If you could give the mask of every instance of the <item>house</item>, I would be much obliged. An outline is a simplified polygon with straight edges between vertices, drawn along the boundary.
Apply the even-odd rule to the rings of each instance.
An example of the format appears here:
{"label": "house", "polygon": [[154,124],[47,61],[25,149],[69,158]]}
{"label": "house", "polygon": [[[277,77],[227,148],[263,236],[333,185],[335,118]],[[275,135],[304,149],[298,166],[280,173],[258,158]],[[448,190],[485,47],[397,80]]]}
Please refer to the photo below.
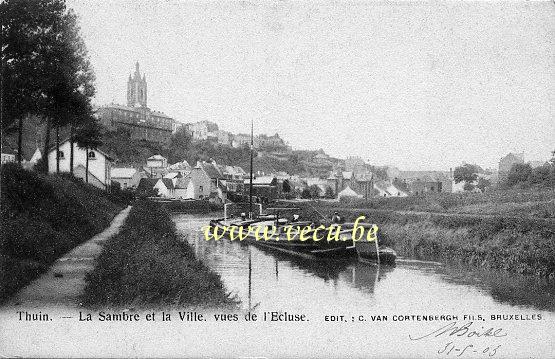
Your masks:
{"label": "house", "polygon": [[364,168],[366,164],[362,158],[358,156],[348,156],[344,161],[345,169],[346,171],[353,172],[358,173],[356,172],[361,172]]}
{"label": "house", "polygon": [[[211,179],[210,192],[214,196],[220,193],[219,187],[219,182],[225,178],[223,173],[222,166],[220,166],[214,161],[210,162],[202,161],[203,162],[198,161],[197,166],[201,168],[209,177]],[[219,198],[223,201],[224,201],[224,198]]]}
{"label": "house", "polygon": [[[263,134],[257,136],[253,139],[254,145],[255,148],[260,149],[267,148],[284,147],[285,145],[284,141],[280,138],[279,133],[278,135],[277,133],[272,136],[270,136]],[[250,142],[250,137],[249,140]]]}
{"label": "house", "polygon": [[[75,176],[85,180],[87,177],[86,171],[87,165],[87,156],[88,158],[88,182],[101,189],[109,190],[111,183],[111,169],[113,159],[108,155],[102,151],[97,149],[91,149],[87,150],[79,147],[74,142],[73,147],[73,172]],[[70,172],[70,158],[71,146],[69,138],[60,143],[59,150],[59,172]],[[57,151],[56,147],[52,147],[49,151],[47,156],[48,160],[48,173],[54,173],[58,172],[56,156]]]}
{"label": "house", "polygon": [[242,191],[244,184],[244,180],[247,175],[241,167],[235,166],[223,166],[223,174],[225,179],[220,180],[219,182],[222,186],[220,188],[220,192],[224,187],[226,193],[238,193]]}
{"label": "house", "polygon": [[341,183],[340,187],[343,189],[351,185],[353,178],[353,172],[351,171],[342,171],[341,174],[340,179],[341,177]]}
{"label": "house", "polygon": [[362,198],[362,195],[357,194],[355,191],[348,186],[337,194],[339,199],[346,198]]}
{"label": "house", "polygon": [[211,179],[207,174],[200,166],[197,166],[191,170],[189,174],[180,178],[176,181],[174,193],[174,198],[187,199],[202,199],[209,198],[210,196]]}
{"label": "house", "polygon": [[183,175],[179,172],[171,172],[163,176],[163,178],[167,178],[173,181],[174,187],[178,179],[183,177]]}
{"label": "house", "polygon": [[153,196],[158,195],[158,190],[154,188],[159,179],[155,178],[141,178],[138,185],[136,189],[136,192],[147,196]]}
{"label": "house", "polygon": [[228,166],[223,166],[223,172],[224,178],[228,179],[229,180],[242,180],[247,177],[247,174],[241,167],[237,166],[232,166],[226,165]]}
{"label": "house", "polygon": [[147,167],[158,168],[166,168],[167,166],[167,159],[164,157],[160,155],[153,155],[147,159]]}
{"label": "house", "polygon": [[164,175],[168,173],[168,167],[166,158],[160,155],[153,155],[147,159],[146,166],[143,167],[144,171],[154,178],[160,178],[164,176]]}
{"label": "house", "polygon": [[226,146],[231,146],[233,137],[231,133],[227,131],[219,130],[216,131],[218,145],[219,144]]}
{"label": "house", "polygon": [[16,162],[16,155],[12,153],[1,153],[1,164],[12,162]]}
{"label": "house", "polygon": [[172,180],[167,178],[159,178],[153,187],[154,189],[158,191],[158,195],[165,198],[173,198],[174,196],[174,188],[175,188]]}
{"label": "house", "polygon": [[37,148],[33,154],[30,160],[29,161],[30,164],[34,166],[38,161],[42,159],[42,154],[39,148]]}
{"label": "house", "polygon": [[233,136],[232,145],[235,149],[236,148],[247,146],[250,146],[251,142],[251,136],[247,134],[237,134]]}
{"label": "house", "polygon": [[[41,150],[37,147],[31,156],[29,151],[23,151],[22,162],[22,166],[27,169],[32,169],[36,164],[42,157]],[[13,149],[11,145],[8,143],[2,147],[4,151],[1,155],[1,164],[9,162],[17,162],[17,149]]]}
{"label": "house", "polygon": [[147,177],[144,173],[134,168],[129,168],[121,167],[119,168],[112,168],[111,178],[113,182],[119,182],[121,189],[133,188],[137,188],[141,179]]}
{"label": "house", "polygon": [[184,175],[190,172],[191,168],[190,164],[185,160],[181,161],[174,164],[173,164],[168,167],[168,170],[172,172],[178,172],[182,175]]}
{"label": "house", "polygon": [[[311,177],[307,178],[303,178],[306,183],[307,187],[316,186],[317,186],[319,190],[320,196],[322,196],[326,193],[326,189],[328,186],[328,181],[325,179],[321,179],[317,177]],[[335,186],[330,188],[335,189]]]}
{"label": "house", "polygon": [[383,197],[407,197],[408,193],[394,184],[389,181],[375,181],[373,184],[373,188],[377,191],[377,195]]}
{"label": "house", "polygon": [[219,129],[217,124],[209,121],[200,121],[200,122],[184,124],[191,135],[194,141],[200,141],[207,140],[210,138],[218,138],[218,133]]}
{"label": "house", "polygon": [[513,165],[518,164],[524,164],[524,153],[510,153],[500,159],[499,164],[498,175],[498,179],[500,183],[505,182],[508,176],[509,172]]}
{"label": "house", "polygon": [[433,181],[431,180],[427,181],[417,180],[409,183],[409,187],[412,194],[419,195],[429,193],[437,193],[442,192],[442,181]]}
{"label": "house", "polygon": [[[277,199],[280,193],[278,185],[278,179],[272,176],[262,176],[254,179],[252,183],[253,191],[253,195],[259,197],[262,202],[266,202]],[[250,186],[245,186],[245,190],[249,190]]]}
{"label": "house", "polygon": [[[458,187],[454,185],[452,169],[449,171],[399,171],[398,175],[395,179],[403,181],[409,186],[411,193],[416,194],[416,192],[422,193],[423,191],[428,192],[437,192],[438,187],[440,187],[440,192],[456,192]],[[429,183],[423,187],[421,182]],[[410,187],[413,182],[417,182],[414,186]],[[431,182],[440,182],[440,184],[434,183]],[[432,187],[435,189],[432,191]]]}

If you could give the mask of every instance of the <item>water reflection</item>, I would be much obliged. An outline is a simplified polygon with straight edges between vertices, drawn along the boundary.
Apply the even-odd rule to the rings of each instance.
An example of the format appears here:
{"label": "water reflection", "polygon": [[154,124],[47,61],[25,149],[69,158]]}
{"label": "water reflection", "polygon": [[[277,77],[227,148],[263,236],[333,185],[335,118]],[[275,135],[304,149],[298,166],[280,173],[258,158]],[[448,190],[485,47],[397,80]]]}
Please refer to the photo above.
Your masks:
{"label": "water reflection", "polygon": [[534,279],[513,274],[447,266],[438,263],[405,259],[399,261],[397,267],[380,266],[354,261],[333,261],[309,260],[288,255],[271,249],[223,240],[216,242],[205,242],[200,228],[208,223],[208,217],[179,215],[174,217],[178,229],[193,247],[196,255],[221,276],[227,288],[241,300],[244,308],[294,308],[307,311],[314,310],[313,303],[331,308],[344,309],[346,303],[355,308],[373,307],[388,310],[427,310],[435,308],[448,308],[472,310],[487,305],[496,310],[503,310],[495,302],[534,308],[555,312],[555,289],[552,284]]}

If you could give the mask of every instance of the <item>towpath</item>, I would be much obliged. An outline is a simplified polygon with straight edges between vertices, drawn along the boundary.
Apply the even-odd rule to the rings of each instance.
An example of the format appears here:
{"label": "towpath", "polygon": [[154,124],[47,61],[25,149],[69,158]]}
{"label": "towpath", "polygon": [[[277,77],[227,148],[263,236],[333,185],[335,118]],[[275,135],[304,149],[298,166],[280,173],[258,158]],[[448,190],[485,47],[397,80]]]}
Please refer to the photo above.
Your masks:
{"label": "towpath", "polygon": [[7,304],[13,306],[27,308],[41,308],[46,305],[80,307],[80,298],[84,291],[86,274],[93,270],[96,259],[101,252],[103,243],[119,232],[130,211],[131,205],[116,215],[108,228],[72,250],[56,261],[48,271],[18,292]]}

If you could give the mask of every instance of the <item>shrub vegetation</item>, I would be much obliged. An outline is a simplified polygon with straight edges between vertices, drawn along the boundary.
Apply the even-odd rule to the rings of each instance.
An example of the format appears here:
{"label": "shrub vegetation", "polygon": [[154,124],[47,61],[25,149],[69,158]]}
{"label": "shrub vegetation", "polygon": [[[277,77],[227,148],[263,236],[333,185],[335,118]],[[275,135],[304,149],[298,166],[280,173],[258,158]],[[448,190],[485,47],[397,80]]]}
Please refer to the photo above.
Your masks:
{"label": "shrub vegetation", "polygon": [[135,203],[120,233],[109,240],[99,257],[95,269],[87,276],[84,303],[91,307],[129,308],[179,306],[186,305],[210,307],[232,306],[235,302],[227,295],[219,276],[197,259],[188,243],[179,240],[174,224],[165,209],[159,204],[146,200],[140,200]]}
{"label": "shrub vegetation", "polygon": [[[380,243],[392,247],[403,256],[469,264],[485,268],[500,269],[525,274],[530,274],[555,279],[555,227],[553,219],[553,207],[548,211],[537,213],[547,213],[546,218],[538,218],[512,215],[517,214],[504,210],[504,214],[508,213],[512,216],[500,215],[483,216],[481,211],[469,214],[456,211],[462,208],[466,210],[468,206],[484,204],[484,195],[465,194],[461,196],[453,194],[438,196],[395,198],[376,198],[366,201],[357,201],[349,203],[333,202],[294,203],[288,205],[299,207],[301,218],[321,219],[325,218],[329,219],[334,211],[338,211],[348,221],[354,221],[359,215],[364,215],[367,221],[378,224]],[[507,193],[498,200],[513,200],[506,203],[511,209],[520,208],[516,204],[528,203],[532,199],[541,200],[552,198],[553,194],[539,193],[522,196],[516,193]],[[412,211],[406,209],[417,209],[421,211]]]}

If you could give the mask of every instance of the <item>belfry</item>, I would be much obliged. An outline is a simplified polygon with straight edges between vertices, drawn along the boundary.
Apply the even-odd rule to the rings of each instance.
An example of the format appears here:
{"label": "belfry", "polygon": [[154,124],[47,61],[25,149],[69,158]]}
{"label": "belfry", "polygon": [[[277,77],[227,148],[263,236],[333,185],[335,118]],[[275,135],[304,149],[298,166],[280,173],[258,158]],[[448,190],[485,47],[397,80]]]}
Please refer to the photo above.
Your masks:
{"label": "belfry", "polygon": [[139,64],[140,63],[136,62],[136,69],[133,78],[130,74],[128,81],[127,96],[127,105],[130,107],[147,107],[147,88],[146,77],[143,73],[142,79],[139,69]]}

